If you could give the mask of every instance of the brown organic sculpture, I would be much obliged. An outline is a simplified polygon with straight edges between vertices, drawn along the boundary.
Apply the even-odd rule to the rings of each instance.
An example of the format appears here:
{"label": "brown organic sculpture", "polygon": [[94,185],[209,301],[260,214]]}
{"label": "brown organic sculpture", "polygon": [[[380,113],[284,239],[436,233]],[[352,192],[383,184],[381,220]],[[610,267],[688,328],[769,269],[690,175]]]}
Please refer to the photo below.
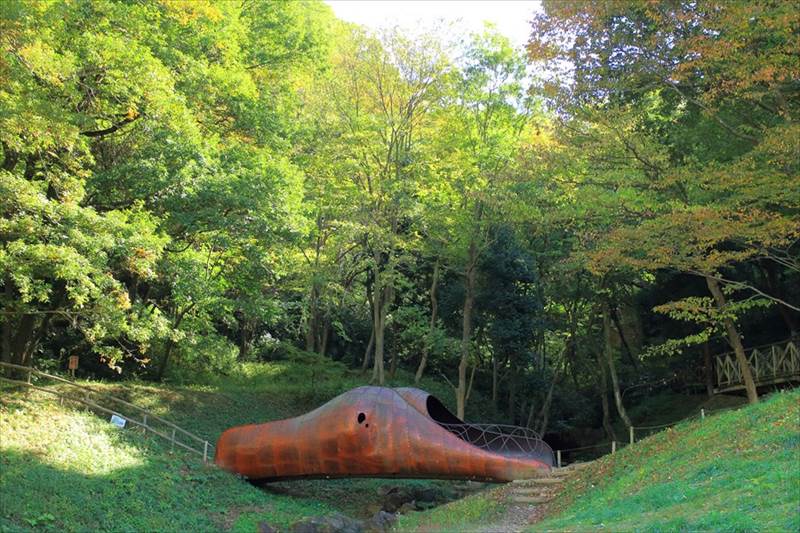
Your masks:
{"label": "brown organic sculpture", "polygon": [[552,450],[534,432],[510,426],[467,424],[453,415],[434,397],[419,389],[407,388],[360,387],[344,393],[313,411],[295,418],[266,423],[234,427],[224,431],[217,444],[215,462],[221,467],[254,480],[271,480],[302,477],[354,477],[358,476],[467,479],[502,482],[538,476],[549,470],[553,462]]}

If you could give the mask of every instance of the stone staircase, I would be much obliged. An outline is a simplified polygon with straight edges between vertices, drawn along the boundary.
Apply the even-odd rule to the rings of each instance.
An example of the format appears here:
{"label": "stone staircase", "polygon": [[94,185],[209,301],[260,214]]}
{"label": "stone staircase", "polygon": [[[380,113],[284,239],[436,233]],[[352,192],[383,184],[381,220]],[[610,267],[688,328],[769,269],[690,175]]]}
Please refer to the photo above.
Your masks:
{"label": "stone staircase", "polygon": [[591,463],[574,463],[562,468],[554,468],[548,476],[544,477],[522,480],[516,480],[511,483],[510,499],[513,504],[520,505],[540,505],[549,502],[560,488],[566,478],[590,464]]}

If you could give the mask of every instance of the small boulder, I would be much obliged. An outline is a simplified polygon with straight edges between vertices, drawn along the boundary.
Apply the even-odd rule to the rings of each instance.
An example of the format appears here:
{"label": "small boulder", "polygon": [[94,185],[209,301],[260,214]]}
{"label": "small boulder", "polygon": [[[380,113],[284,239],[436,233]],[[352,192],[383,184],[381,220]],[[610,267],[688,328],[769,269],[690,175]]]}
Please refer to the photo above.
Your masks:
{"label": "small boulder", "polygon": [[391,513],[397,512],[403,504],[414,501],[414,491],[406,487],[391,487],[383,494],[382,510]]}
{"label": "small boulder", "polygon": [[379,511],[374,514],[370,520],[366,522],[367,531],[376,532],[381,533],[379,532],[389,531],[396,522],[398,517],[394,514],[383,511]]}
{"label": "small boulder", "polygon": [[267,523],[262,521],[258,523],[257,527],[258,529],[258,533],[279,533],[279,530],[276,528]]}
{"label": "small boulder", "polygon": [[290,528],[291,533],[364,533],[364,525],[361,521],[353,519],[338,513],[325,516],[308,518],[294,524]]}

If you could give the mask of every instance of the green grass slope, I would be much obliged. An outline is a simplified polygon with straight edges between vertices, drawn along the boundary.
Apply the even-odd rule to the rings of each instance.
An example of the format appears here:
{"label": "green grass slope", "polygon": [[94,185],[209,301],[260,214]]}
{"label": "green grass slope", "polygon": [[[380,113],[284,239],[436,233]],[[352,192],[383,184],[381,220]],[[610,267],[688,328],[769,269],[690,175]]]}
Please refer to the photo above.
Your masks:
{"label": "green grass slope", "polygon": [[597,461],[567,483],[548,519],[535,525],[532,531],[763,531],[767,532],[800,531],[800,391],[773,394],[759,404],[678,425]]}
{"label": "green grass slope", "polygon": [[[450,491],[448,482],[367,479],[345,480],[309,480],[275,483],[261,490],[182,453],[171,454],[168,443],[139,429],[116,429],[104,415],[98,416],[69,401],[62,406],[48,394],[12,389],[4,385],[0,387],[0,531],[35,529],[82,531],[207,531],[212,530],[257,531],[259,522],[284,527],[305,517],[341,512],[364,519],[379,509],[380,492],[383,486],[420,485]],[[344,391],[365,383],[365,378],[327,359],[301,354],[288,360],[240,366],[224,377],[192,385],[157,385],[145,382],[116,384],[97,382],[88,383],[95,389],[114,394],[172,421],[214,443],[221,432],[234,425],[272,420],[302,414]],[[449,403],[453,393],[436,381],[426,381],[421,385]],[[403,373],[390,386],[408,385],[413,379]]]}
{"label": "green grass slope", "polygon": [[205,531],[233,527],[244,511],[269,517],[269,522],[276,525],[287,525],[298,517],[330,512],[331,508],[322,502],[300,500],[281,495],[268,495],[232,476],[181,454],[169,455],[168,448],[155,438],[143,436],[139,430],[119,430],[94,414],[62,406],[40,395],[12,394],[5,391],[0,405],[0,531],[15,531],[31,529],[61,531]]}

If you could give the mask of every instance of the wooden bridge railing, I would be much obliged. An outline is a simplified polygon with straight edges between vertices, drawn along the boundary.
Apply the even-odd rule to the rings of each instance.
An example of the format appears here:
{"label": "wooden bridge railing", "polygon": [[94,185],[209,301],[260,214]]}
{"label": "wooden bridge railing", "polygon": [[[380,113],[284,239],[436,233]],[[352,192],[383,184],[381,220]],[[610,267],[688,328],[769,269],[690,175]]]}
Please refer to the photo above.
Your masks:
{"label": "wooden bridge railing", "polygon": [[[791,381],[800,381],[800,353],[797,338],[782,342],[749,349],[746,354],[756,385],[763,385],[774,384]],[[743,378],[734,353],[730,352],[716,356],[716,385],[715,392],[720,393],[744,388]]]}
{"label": "wooden bridge railing", "polygon": [[[4,362],[0,362],[0,368],[10,369],[26,378],[22,379],[0,376],[0,380],[40,391],[83,404],[95,410],[120,417],[129,423],[143,428],[145,433],[150,432],[186,450],[202,457],[204,462],[208,462],[209,458],[213,456],[213,446],[210,442],[143,408],[117,397],[61,377],[49,374],[33,368]],[[34,375],[71,386],[70,392],[40,386],[33,384],[31,378]],[[103,402],[107,404],[116,404],[117,410],[102,405],[98,402]],[[123,410],[134,411],[136,415],[122,413]],[[161,427],[154,427],[153,422],[158,423]]]}

